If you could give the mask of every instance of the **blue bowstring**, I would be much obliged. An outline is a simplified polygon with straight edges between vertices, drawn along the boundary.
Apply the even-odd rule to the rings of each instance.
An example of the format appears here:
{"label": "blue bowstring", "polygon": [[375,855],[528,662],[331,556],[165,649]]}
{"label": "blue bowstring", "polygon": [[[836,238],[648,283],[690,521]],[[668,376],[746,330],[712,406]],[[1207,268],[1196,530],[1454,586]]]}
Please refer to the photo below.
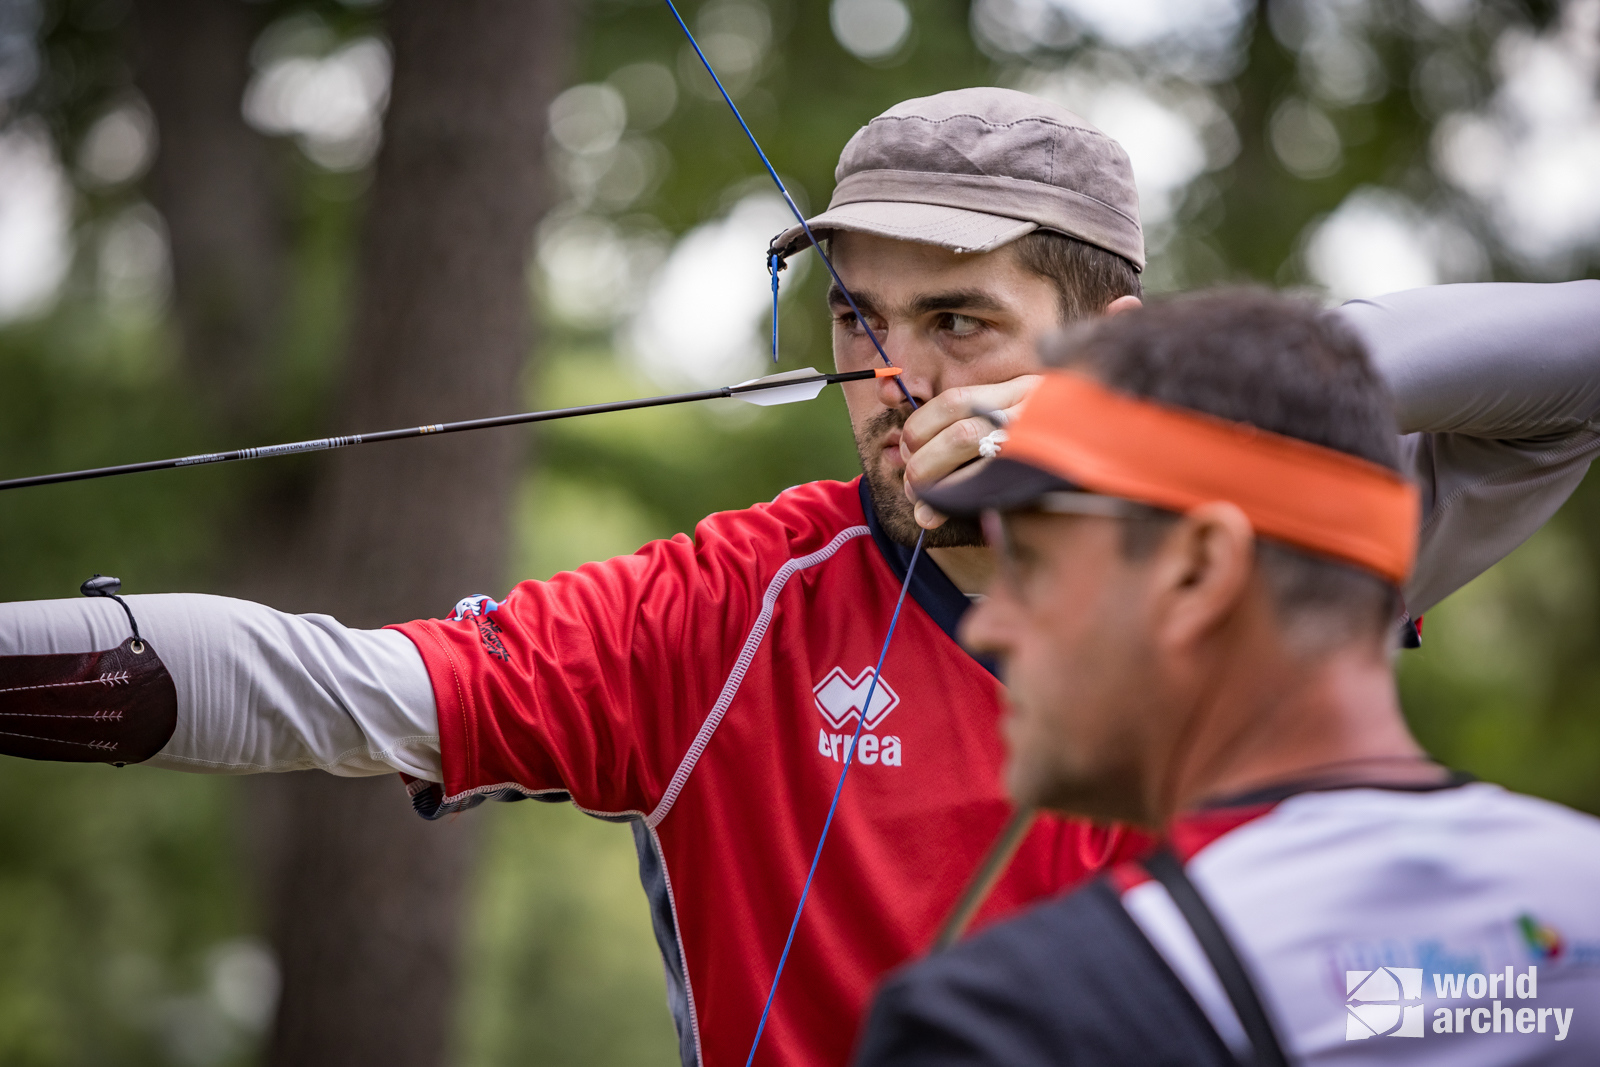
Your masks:
{"label": "blue bowstring", "polygon": [[[781,976],[785,968],[855,752],[903,606],[924,541],[925,531],[920,533],[914,548],[858,722],[845,754],[845,760],[788,933],[746,1062],[746,1067],[751,1067],[773,1004]],[[673,0],[664,1],[743,130],[784,200],[885,365],[895,367],[872,329],[797,205],[681,15]],[[774,300],[773,321],[773,357],[777,359],[778,329],[778,274],[782,258],[773,252],[769,259]],[[912,409],[920,407],[898,375],[894,381]]]}
{"label": "blue bowstring", "polygon": [[[715,71],[672,0],[663,0],[669,9],[727,104],[741,126],[793,215],[816,250],[821,260],[885,365],[891,367],[895,366],[865,319],[853,297],[812,232],[806,220]],[[913,410],[919,407],[902,380],[896,376],[896,384]]]}
{"label": "blue bowstring", "polygon": [[845,751],[844,763],[799,900],[745,1066],[751,1067],[763,1033],[802,915],[811,885],[852,763],[858,742],[878,684],[886,657],[923,545],[925,532],[920,532],[899,593],[892,618],[863,704],[859,713],[857,726]]}

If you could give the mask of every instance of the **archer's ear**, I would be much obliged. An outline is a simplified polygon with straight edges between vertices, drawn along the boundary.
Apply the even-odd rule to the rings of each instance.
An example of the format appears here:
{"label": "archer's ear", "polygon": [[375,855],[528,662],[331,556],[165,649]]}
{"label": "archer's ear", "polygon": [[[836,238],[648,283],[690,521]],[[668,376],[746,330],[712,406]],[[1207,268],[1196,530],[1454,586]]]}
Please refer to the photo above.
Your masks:
{"label": "archer's ear", "polygon": [[1251,585],[1255,555],[1255,536],[1249,520],[1237,506],[1223,501],[1201,505],[1179,519],[1157,550],[1151,579],[1158,584],[1152,591],[1159,606],[1158,641],[1170,647],[1192,646],[1225,623],[1239,607]]}
{"label": "archer's ear", "polygon": [[1140,298],[1132,295],[1124,295],[1113,300],[1107,304],[1103,311],[1104,316],[1111,317],[1142,307],[1142,302]]}

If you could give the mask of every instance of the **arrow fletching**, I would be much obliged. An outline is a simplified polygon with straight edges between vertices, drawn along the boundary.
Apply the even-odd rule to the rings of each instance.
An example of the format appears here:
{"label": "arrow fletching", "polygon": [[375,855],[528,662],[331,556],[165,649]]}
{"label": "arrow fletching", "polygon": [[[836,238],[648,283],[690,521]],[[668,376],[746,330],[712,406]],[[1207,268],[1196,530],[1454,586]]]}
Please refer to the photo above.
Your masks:
{"label": "arrow fletching", "polygon": [[[900,368],[878,368],[869,375],[865,372],[853,372],[849,374],[824,374],[808,367],[751,380],[729,387],[729,392],[736,398],[758,406],[774,406],[811,400],[816,398],[828,384],[843,381],[896,376],[900,373]],[[793,380],[792,386],[781,384]]]}
{"label": "arrow fletching", "polygon": [[[730,387],[732,393],[739,399],[758,406],[774,406],[811,400],[817,397],[828,384],[827,377],[812,368],[804,368],[746,381]],[[794,379],[806,379],[793,385],[779,386],[775,384]],[[751,387],[762,387],[750,392]]]}

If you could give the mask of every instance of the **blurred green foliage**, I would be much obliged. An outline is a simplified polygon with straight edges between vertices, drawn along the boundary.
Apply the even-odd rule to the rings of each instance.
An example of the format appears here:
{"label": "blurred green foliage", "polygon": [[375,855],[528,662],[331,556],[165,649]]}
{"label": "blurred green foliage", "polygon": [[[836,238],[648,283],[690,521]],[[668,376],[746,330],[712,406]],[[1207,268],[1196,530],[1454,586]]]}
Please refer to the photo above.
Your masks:
{"label": "blurred green foliage", "polygon": [[655,947],[629,830],[583,816],[570,807],[524,801],[491,812],[485,862],[478,878],[465,984],[461,992],[459,1063],[478,1065],[545,1063],[584,1067],[614,1064],[669,1067],[678,1062],[676,1040],[666,1005],[661,963]]}
{"label": "blurred green foliage", "polygon": [[[259,982],[259,913],[248,891],[234,815],[238,784],[225,779],[0,760],[0,786],[13,802],[0,847],[0,1064],[24,1066],[250,1063],[264,1020],[252,1014],[251,981]],[[677,1056],[629,833],[566,809],[525,802],[471,813],[489,826],[474,898],[460,1010],[459,1064],[482,1067],[516,1064],[671,1064]],[[1600,491],[1590,485],[1530,544],[1427,616],[1425,647],[1402,658],[1402,689],[1419,735],[1443,760],[1509,786],[1600,813],[1600,604]],[[538,433],[518,509],[518,543],[505,582],[549,574],[685,530],[710,511],[747,506],[806,479],[854,476],[855,459],[841,400],[835,391],[811,404],[759,411],[728,401],[553,424]],[[1330,110],[1348,145],[1345,166],[1319,179],[1295,178],[1275,162],[1265,142],[1267,114],[1299,85],[1296,55],[1262,26],[1247,26],[1241,56],[1210,83],[1239,130],[1238,159],[1192,182],[1150,278],[1157,288],[1241,278],[1300,284],[1304,229],[1361,184],[1385,184],[1424,196],[1437,187],[1425,154],[1434,116],[1415,104],[1409,71],[1429,41],[1415,20],[1394,17],[1368,27],[1390,87],[1375,99]],[[83,223],[78,265],[54,311],[0,328],[0,474],[29,473],[246,444],[199,412],[174,377],[170,331],[159,310],[115,307],[95,288],[93,226]],[[241,464],[0,495],[0,600],[69,596],[92,571],[121,575],[129,592],[217,589],[231,511],[263,467]],[[823,4],[775,0],[765,6],[772,40],[739,97],[753,128],[804,205],[825,200],[839,147],[871,115],[908,96],[1017,76],[1021,60],[978,47],[960,0],[913,0],[914,39],[892,59],[866,64],[835,42]],[[668,160],[653,189],[609,214],[619,231],[681,235],[762,185],[761,167],[723,105],[708,96],[667,13],[652,0],[593,0],[576,80],[600,81],[627,63],[654,62],[678,74],[679,106],[650,135]],[[319,421],[341,336],[363,174],[327,174],[296,162],[292,301],[283,340],[276,428],[286,437],[327,429]],[[572,325],[553,308],[524,402],[554,406],[662,391],[612,343],[611,323]],[[69,55],[77,78],[46,111],[67,152],[102,96],[122,86],[105,27],[66,16],[48,24],[49,56]],[[784,366],[828,365],[821,271],[811,270],[785,300]],[[1548,17],[1502,2],[1458,46],[1480,69],[1503,26]],[[280,3],[282,13],[315,10],[345,35],[369,31],[382,10]],[[83,218],[93,220],[106,194],[84,195]],[[720,294],[707,291],[700,315],[717,316]]]}
{"label": "blurred green foliage", "polygon": [[141,768],[32,764],[11,760],[2,771],[6,792],[18,801],[17,815],[0,826],[0,1020],[0,1062],[19,1067],[88,1063],[148,1065],[188,1062],[222,1062],[253,1047],[254,1034],[229,1018],[228,990],[216,999],[219,962],[224,968],[237,939],[250,928],[233,828],[233,791],[214,779],[167,774]]}

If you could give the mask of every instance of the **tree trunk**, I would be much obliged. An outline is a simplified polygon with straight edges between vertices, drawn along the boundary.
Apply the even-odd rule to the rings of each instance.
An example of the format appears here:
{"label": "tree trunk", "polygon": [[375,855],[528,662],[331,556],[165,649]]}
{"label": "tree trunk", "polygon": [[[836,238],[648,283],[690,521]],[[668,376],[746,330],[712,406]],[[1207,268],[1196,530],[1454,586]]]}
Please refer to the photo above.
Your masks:
{"label": "tree trunk", "polygon": [[235,0],[137,0],[135,11],[135,81],[156,116],[159,147],[148,182],[151,199],[167,223],[174,280],[174,298],[184,369],[218,426],[254,423],[262,408],[266,358],[281,311],[285,254],[284,218],[273,145],[241,120],[241,101],[249,75],[248,51],[263,22],[262,8]]}
{"label": "tree trunk", "polygon": [[[382,427],[457,419],[509,410],[516,404],[531,343],[530,302],[526,271],[534,226],[547,207],[550,191],[543,158],[546,106],[556,90],[569,34],[565,0],[397,0],[389,23],[395,51],[395,77],[361,251],[355,327],[337,425]],[[306,566],[317,575],[317,596],[334,595],[347,622],[374,625],[445,612],[463,595],[495,588],[505,579],[509,498],[524,456],[524,435],[512,430],[414,441],[335,454],[317,498]]]}
{"label": "tree trunk", "polygon": [[[330,418],[334,431],[459,418],[503,410],[516,395],[532,342],[525,270],[532,232],[551,197],[542,154],[546,106],[559,85],[571,27],[568,0],[397,0],[389,18],[395,77],[361,243],[356,308],[343,393]],[[252,783],[248,833],[285,982],[266,1062],[287,1067],[436,1065],[443,1062],[449,1038],[462,896],[472,852],[467,823],[428,824],[415,817],[395,779],[346,780],[309,772]],[[151,197],[168,222],[184,368],[220,422],[249,425],[265,412],[266,361],[282,305],[285,234],[271,144],[242,123],[240,105],[262,9],[233,0],[137,0],[136,79],[157,118],[161,146],[150,179]],[[340,454],[320,470],[311,513],[296,547],[276,559],[239,560],[228,584],[286,607],[330,611],[359,626],[443,613],[463,594],[496,590],[504,579],[511,499],[524,448],[515,430]]]}
{"label": "tree trunk", "polygon": [[[396,0],[389,19],[395,77],[361,243],[354,325],[342,397],[334,412],[338,428],[384,427],[454,419],[508,410],[516,401],[533,341],[526,269],[533,231],[551,196],[543,158],[546,109],[558,86],[569,37],[567,0]],[[471,859],[470,820],[427,824],[415,817],[396,779],[354,781],[309,774],[285,777],[287,826],[275,912],[284,987],[267,1062],[278,1067],[432,1067],[444,1061],[453,1013],[461,898]],[[360,449],[332,456],[318,485],[304,541],[293,553],[293,569],[304,586],[298,600],[356,625],[371,626],[446,613],[461,595],[499,590],[505,579],[512,495],[525,453],[523,434],[503,430]]]}

